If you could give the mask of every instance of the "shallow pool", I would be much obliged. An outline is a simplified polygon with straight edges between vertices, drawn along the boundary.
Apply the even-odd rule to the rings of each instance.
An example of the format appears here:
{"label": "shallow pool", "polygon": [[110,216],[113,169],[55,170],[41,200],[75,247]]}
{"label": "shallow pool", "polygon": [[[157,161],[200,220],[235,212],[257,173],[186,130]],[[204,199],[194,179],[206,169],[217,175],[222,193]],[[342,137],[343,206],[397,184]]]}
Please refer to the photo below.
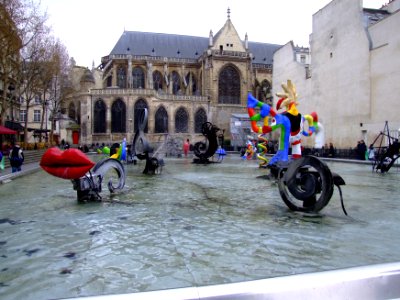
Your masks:
{"label": "shallow pool", "polygon": [[134,165],[126,165],[127,181],[123,193],[110,196],[108,190],[101,192],[105,202],[78,204],[70,181],[53,177],[41,170],[0,186],[0,299],[51,299],[140,292],[165,289],[219,284],[389,262],[400,261],[399,208],[399,170],[393,167],[388,174],[373,173],[368,165],[328,162],[330,169],[341,175],[347,184],[342,187],[345,207],[350,216],[345,216],[341,208],[339,194],[336,188],[330,203],[318,216],[291,212],[280,198],[277,183],[262,178],[268,171],[258,168],[258,161],[243,161],[237,154],[231,154],[221,163],[202,165],[191,164],[191,159],[166,158],[166,164],[161,175],[143,175],[144,162]]}

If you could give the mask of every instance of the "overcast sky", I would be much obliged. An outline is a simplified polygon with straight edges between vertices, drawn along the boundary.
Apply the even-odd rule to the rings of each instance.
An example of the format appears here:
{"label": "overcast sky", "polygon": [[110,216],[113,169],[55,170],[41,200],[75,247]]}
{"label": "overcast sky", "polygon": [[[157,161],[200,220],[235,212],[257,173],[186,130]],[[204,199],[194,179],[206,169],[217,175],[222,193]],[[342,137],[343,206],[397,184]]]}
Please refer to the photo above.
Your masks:
{"label": "overcast sky", "polygon": [[[312,28],[312,15],[332,0],[185,0],[40,0],[42,9],[47,12],[49,17],[48,23],[53,29],[53,35],[61,40],[67,48],[70,57],[73,57],[78,65],[91,68],[93,61],[96,67],[101,63],[101,57],[109,54],[120,37],[124,30],[161,33],[166,33],[204,37],[208,37],[211,29],[215,35],[227,21],[227,9],[230,8],[230,18],[242,41],[247,33],[250,41],[277,44],[285,44],[292,40],[295,45],[309,47],[308,41]],[[387,0],[364,0],[364,7],[373,8],[380,8]]]}

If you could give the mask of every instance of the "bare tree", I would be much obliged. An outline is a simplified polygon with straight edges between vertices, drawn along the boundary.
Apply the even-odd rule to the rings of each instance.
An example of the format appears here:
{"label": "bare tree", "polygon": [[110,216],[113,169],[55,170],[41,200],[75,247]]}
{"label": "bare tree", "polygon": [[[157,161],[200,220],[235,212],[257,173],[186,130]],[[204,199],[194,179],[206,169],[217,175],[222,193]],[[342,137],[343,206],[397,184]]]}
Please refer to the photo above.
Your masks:
{"label": "bare tree", "polygon": [[[48,37],[49,29],[44,26],[43,28],[31,41],[31,42],[22,49],[21,54],[22,62],[18,78],[19,80],[19,98],[24,100],[22,104],[26,112],[26,116],[29,116],[29,111],[32,106],[32,102],[36,99],[40,100],[43,89],[43,76],[46,72],[48,68],[50,55],[48,53],[49,46]],[[28,117],[25,118],[24,138],[24,142],[28,143]],[[34,104],[37,104],[35,100]]]}
{"label": "bare tree", "polygon": [[48,17],[39,10],[39,5],[29,0],[0,0],[0,15],[2,22],[0,22],[0,43],[1,47],[0,52],[0,78],[3,83],[3,87],[0,99],[1,104],[0,119],[1,124],[5,124],[6,114],[12,104],[13,99],[7,94],[7,90],[11,91],[10,87],[18,85],[18,73],[21,69],[20,51],[32,42],[39,35],[43,34],[44,24]]}
{"label": "bare tree", "polygon": [[72,92],[71,87],[68,76],[70,68],[69,57],[66,48],[60,41],[56,41],[53,47],[53,52],[51,62],[53,69],[52,88],[49,107],[50,109],[51,128],[50,137],[50,143],[53,143],[54,137],[53,137],[55,121],[61,119],[62,113],[63,104],[68,95]]}

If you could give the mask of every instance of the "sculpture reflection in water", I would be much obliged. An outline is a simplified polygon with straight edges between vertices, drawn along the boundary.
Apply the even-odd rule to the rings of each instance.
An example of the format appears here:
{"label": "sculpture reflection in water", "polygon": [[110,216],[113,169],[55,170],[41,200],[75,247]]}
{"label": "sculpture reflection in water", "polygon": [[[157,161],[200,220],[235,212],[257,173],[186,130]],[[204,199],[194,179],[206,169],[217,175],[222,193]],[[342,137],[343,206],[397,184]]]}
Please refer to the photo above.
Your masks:
{"label": "sculpture reflection in water", "polygon": [[[280,129],[279,149],[269,162],[267,167],[271,170],[271,174],[278,182],[279,192],[284,203],[292,210],[313,213],[317,212],[324,208],[329,202],[333,194],[334,185],[338,186],[343,211],[347,215],[343,202],[340,186],[345,184],[344,180],[337,174],[331,172],[328,166],[322,161],[316,157],[312,156],[302,156],[301,149],[301,135],[310,136],[315,132],[318,125],[318,115],[314,112],[308,115],[302,116],[297,109],[297,93],[294,85],[289,79],[286,84],[282,84],[283,92],[276,95],[280,97],[276,109],[278,110],[284,106],[286,110],[280,114],[267,104],[257,100],[249,92],[247,107],[253,131],[259,134],[265,134]],[[292,147],[292,159],[289,161],[289,147]],[[308,129],[306,130],[303,123],[308,122]],[[257,121],[263,121],[262,126],[258,126]]]}

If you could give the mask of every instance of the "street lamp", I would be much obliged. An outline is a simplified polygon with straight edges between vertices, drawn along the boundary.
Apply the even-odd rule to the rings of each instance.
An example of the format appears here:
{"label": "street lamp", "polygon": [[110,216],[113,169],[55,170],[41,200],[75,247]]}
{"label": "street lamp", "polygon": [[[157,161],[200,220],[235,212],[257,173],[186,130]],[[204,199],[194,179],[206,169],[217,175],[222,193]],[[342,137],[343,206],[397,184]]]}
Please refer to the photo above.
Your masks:
{"label": "street lamp", "polygon": [[47,110],[48,112],[48,106],[49,102],[48,100],[44,100],[45,116],[45,131],[46,129],[45,134],[45,138],[47,144],[48,141],[48,115]]}

